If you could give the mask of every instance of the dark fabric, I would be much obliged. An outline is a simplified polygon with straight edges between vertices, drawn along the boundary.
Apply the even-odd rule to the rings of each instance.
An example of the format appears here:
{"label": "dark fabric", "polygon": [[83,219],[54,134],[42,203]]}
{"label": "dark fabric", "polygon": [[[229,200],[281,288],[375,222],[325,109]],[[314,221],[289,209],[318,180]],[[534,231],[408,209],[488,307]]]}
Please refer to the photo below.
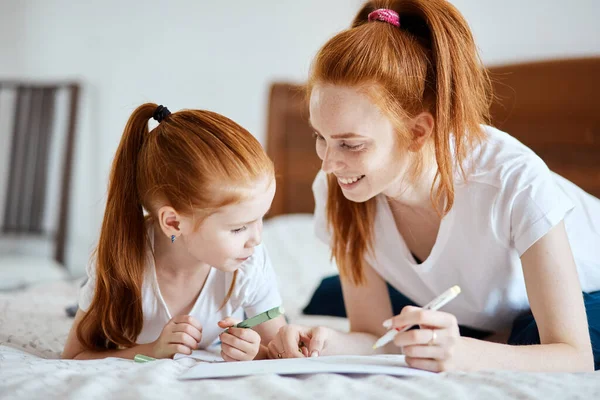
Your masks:
{"label": "dark fabric", "polygon": [[[303,309],[303,313],[307,315],[318,315],[342,317],[346,317],[346,314],[339,275],[324,278],[312,297],[308,305]],[[410,305],[416,306],[415,302],[403,295],[390,285],[387,285],[394,315],[398,315],[405,306]],[[492,333],[464,326],[459,326],[461,336],[470,337],[480,339],[489,335]]]}
{"label": "dark fabric", "polygon": [[[589,330],[592,346],[594,356],[595,370],[600,370],[600,291],[589,293],[584,293],[583,296],[587,315]],[[539,333],[536,322],[531,311],[528,311],[515,319],[512,328],[508,343],[512,345],[524,345],[539,344],[540,340]]]}

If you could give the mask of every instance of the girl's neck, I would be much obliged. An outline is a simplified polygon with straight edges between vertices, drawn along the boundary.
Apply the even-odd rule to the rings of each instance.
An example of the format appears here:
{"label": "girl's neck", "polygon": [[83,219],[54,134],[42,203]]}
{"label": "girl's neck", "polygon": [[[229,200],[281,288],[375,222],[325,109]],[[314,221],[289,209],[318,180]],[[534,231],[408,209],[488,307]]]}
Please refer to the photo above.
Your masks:
{"label": "girl's neck", "polygon": [[206,273],[210,270],[211,266],[192,257],[187,250],[183,240],[176,241],[172,243],[170,238],[166,237],[160,228],[155,225],[154,230],[154,256],[156,269],[173,276],[178,276],[182,277],[189,276],[194,276],[199,273]]}

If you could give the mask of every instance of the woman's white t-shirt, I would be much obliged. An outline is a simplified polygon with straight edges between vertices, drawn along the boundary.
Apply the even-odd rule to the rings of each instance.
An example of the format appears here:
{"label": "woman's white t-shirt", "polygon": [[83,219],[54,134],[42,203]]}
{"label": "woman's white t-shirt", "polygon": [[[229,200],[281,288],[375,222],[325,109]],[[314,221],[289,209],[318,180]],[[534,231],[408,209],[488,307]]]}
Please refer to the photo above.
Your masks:
{"label": "woman's white t-shirt", "polygon": [[[248,318],[283,304],[277,285],[276,276],[273,270],[266,248],[261,244],[255,247],[254,254],[240,266],[232,295],[224,307],[220,308],[230,288],[233,276],[233,272],[224,272],[212,267],[205,283],[189,314],[198,320],[203,326],[200,348],[206,348],[215,342],[223,329],[216,324],[225,317],[230,316],[242,320],[245,312]],[[156,276],[154,258],[152,254],[154,236],[150,225],[148,232],[149,241],[146,253],[147,259],[142,290],[143,327],[137,339],[138,344],[151,343],[157,339],[165,326],[173,316],[170,312],[161,294]],[[96,284],[95,264],[91,263],[88,267],[88,282],[80,289],[79,308],[87,312],[93,298]]]}
{"label": "woman's white t-shirt", "polygon": [[[455,178],[455,199],[451,211],[442,219],[436,241],[428,258],[418,265],[399,232],[385,196],[377,195],[377,209],[374,228],[374,257],[367,256],[366,260],[380,276],[400,292],[422,306],[453,285],[460,285],[462,294],[443,308],[454,315],[462,325],[492,331],[509,329],[516,315],[529,308],[520,256],[553,227],[564,220],[583,291],[590,292],[600,290],[600,201],[567,180],[550,171],[542,160],[532,151],[508,134],[491,127],[484,126],[488,137],[466,164],[467,180]],[[328,244],[330,239],[325,210],[328,190],[326,174],[320,171],[313,185],[315,201],[315,228],[317,236]]]}

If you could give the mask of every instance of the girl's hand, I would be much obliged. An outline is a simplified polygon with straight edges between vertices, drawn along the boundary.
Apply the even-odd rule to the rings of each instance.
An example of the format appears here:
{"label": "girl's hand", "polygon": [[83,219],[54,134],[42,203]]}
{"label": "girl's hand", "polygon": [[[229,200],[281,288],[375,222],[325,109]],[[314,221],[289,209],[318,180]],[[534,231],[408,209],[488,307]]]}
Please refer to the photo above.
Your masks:
{"label": "girl's hand", "polygon": [[261,342],[261,337],[257,332],[251,329],[243,328],[236,328],[232,326],[240,322],[228,317],[218,323],[219,327],[228,329],[224,332],[220,334],[221,346],[221,356],[226,361],[245,361],[254,360],[260,350]]}
{"label": "girl's hand", "polygon": [[282,358],[316,357],[322,354],[326,347],[331,329],[323,327],[308,327],[296,325],[286,325],[281,327],[274,339],[267,345],[269,358],[275,359]]}
{"label": "girl's hand", "polygon": [[166,324],[157,340],[152,343],[152,357],[157,358],[172,358],[176,353],[180,353],[188,355],[192,353],[193,350],[197,349],[202,337],[202,325],[194,318],[188,315],[181,315],[174,317]]}
{"label": "girl's hand", "polygon": [[406,357],[406,362],[410,367],[437,372],[453,370],[461,367],[460,357],[465,353],[457,348],[462,344],[457,321],[454,315],[438,311],[426,310],[418,307],[408,306],[403,308],[400,314],[384,322],[384,327],[389,329],[394,328],[400,330],[415,325],[419,325],[421,329],[416,329],[398,333],[394,339],[394,344],[402,348],[402,352]]}

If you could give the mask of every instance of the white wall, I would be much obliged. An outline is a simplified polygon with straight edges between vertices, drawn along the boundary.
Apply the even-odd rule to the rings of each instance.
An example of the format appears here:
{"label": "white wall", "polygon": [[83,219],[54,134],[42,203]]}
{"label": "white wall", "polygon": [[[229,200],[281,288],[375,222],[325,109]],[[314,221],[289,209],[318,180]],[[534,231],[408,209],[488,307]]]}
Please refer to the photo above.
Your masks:
{"label": "white wall", "polygon": [[[225,114],[240,123],[265,142],[266,103],[269,83],[275,80],[301,81],[305,78],[311,58],[328,37],[347,26],[362,0],[261,0],[199,1],[113,0],[77,2],[69,0],[0,0],[0,77],[55,78],[76,77],[85,84],[77,147],[69,260],[72,270],[81,271],[96,238],[102,215],[108,171],[125,122],[133,108],[145,101],[163,103],[173,110],[184,108],[206,108]],[[574,55],[600,54],[600,2],[596,0],[574,0],[569,3],[556,0],[452,0],[471,24],[485,62],[492,64],[532,59]]]}
{"label": "white wall", "polygon": [[600,55],[600,0],[573,0],[569,1],[553,0],[450,0],[461,11],[470,24],[484,60],[489,65],[531,60],[577,56]]}

